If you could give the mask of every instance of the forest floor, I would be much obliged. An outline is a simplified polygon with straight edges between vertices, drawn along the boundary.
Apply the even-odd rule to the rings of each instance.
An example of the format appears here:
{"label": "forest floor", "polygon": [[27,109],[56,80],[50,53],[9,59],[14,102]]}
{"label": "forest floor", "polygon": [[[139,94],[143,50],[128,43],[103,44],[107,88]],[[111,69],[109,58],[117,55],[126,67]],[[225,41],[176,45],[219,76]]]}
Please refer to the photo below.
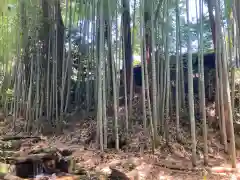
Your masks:
{"label": "forest floor", "polygon": [[[204,167],[203,162],[203,138],[198,136],[197,155],[198,153],[198,163],[197,168],[192,168],[191,157],[191,145],[190,136],[183,132],[183,139],[181,143],[173,142],[168,146],[166,146],[163,140],[153,155],[149,147],[143,150],[139,147],[141,143],[139,139],[143,135],[139,127],[139,132],[132,135],[131,141],[127,146],[124,151],[117,152],[116,150],[110,148],[107,152],[103,153],[95,149],[94,144],[81,144],[80,135],[84,130],[79,128],[83,125],[79,125],[79,127],[75,125],[76,131],[66,132],[65,137],[64,135],[57,137],[48,138],[48,142],[53,146],[64,149],[66,148],[74,150],[73,156],[76,158],[79,166],[88,172],[104,174],[108,175],[109,179],[120,179],[125,180],[129,179],[160,180],[196,180],[207,179],[216,180],[225,179],[227,180],[240,179],[240,160],[238,164],[239,169],[233,171],[231,168],[230,158],[224,153],[223,147],[219,142],[219,138],[214,131],[209,131],[209,162],[208,167]],[[90,127],[89,122],[85,122],[85,127]]]}
{"label": "forest floor", "polygon": [[[117,180],[139,179],[148,180],[199,180],[203,179],[220,180],[230,180],[240,179],[240,154],[237,150],[238,162],[238,169],[232,170],[229,156],[224,153],[223,147],[219,142],[219,134],[213,129],[209,128],[208,135],[209,159],[209,163],[207,167],[203,165],[203,138],[201,135],[201,126],[199,122],[196,126],[197,140],[197,167],[193,169],[191,162],[191,139],[189,130],[191,126],[188,124],[182,125],[181,132],[181,142],[177,142],[175,135],[176,130],[173,122],[169,124],[170,138],[170,142],[168,146],[166,146],[163,138],[159,135],[159,146],[153,155],[151,149],[150,139],[144,135],[142,126],[135,123],[129,136],[129,142],[118,152],[113,148],[109,148],[106,152],[102,153],[98,150],[93,142],[96,134],[96,121],[90,117],[80,118],[76,115],[68,121],[62,133],[58,135],[45,136],[45,140],[31,145],[32,149],[39,147],[51,146],[60,149],[67,149],[73,152],[73,156],[77,163],[76,166],[84,172],[84,177],[90,177],[87,179],[96,179],[91,177],[99,177],[105,175],[108,179]],[[1,128],[1,132],[7,131],[10,136],[9,127],[5,126]],[[19,121],[17,127],[20,128],[24,123]]]}

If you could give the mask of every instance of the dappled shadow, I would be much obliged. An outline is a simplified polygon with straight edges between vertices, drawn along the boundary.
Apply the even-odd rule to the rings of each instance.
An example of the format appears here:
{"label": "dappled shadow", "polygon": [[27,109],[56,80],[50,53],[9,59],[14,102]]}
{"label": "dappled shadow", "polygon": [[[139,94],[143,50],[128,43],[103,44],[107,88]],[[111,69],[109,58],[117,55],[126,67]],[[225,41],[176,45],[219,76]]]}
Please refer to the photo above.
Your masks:
{"label": "dappled shadow", "polygon": [[122,180],[130,180],[130,178],[126,176],[127,175],[123,173],[116,169],[111,169],[112,171],[110,175],[107,177],[111,180],[117,180],[115,179]]}

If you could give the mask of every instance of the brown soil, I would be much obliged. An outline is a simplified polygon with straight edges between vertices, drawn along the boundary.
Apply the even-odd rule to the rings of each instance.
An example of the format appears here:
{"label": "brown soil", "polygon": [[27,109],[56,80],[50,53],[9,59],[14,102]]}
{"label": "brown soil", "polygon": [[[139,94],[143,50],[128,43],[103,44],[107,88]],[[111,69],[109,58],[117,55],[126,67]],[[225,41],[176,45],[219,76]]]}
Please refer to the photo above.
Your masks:
{"label": "brown soil", "polygon": [[[103,153],[99,151],[95,143],[96,127],[96,121],[91,117],[84,117],[80,118],[79,115],[73,115],[67,122],[61,135],[50,135],[46,136],[44,141],[35,143],[26,141],[25,146],[21,147],[21,151],[25,151],[30,148],[32,150],[41,147],[48,146],[55,147],[61,150],[69,150],[73,151],[73,156],[77,163],[77,168],[84,177],[107,177],[112,180],[121,179],[125,180],[129,179],[160,180],[199,180],[204,179],[219,180],[240,179],[240,152],[237,150],[238,160],[238,168],[234,170],[230,168],[230,157],[223,152],[223,147],[219,142],[219,133],[216,133],[216,130],[210,128],[208,133],[209,163],[207,167],[203,165],[203,138],[201,135],[201,123],[196,123],[197,143],[197,154],[198,164],[196,168],[192,167],[191,158],[191,139],[189,131],[190,127],[189,123],[182,124],[181,131],[181,140],[176,142],[176,130],[174,122],[170,123],[170,142],[167,147],[163,138],[159,135],[159,145],[154,154],[152,154],[149,136],[145,135],[143,129],[138,121],[135,121],[132,130],[129,134],[127,143],[122,146],[122,150],[118,152],[110,148]],[[4,123],[0,132],[7,134],[12,134],[9,130],[8,123]],[[19,131],[22,129],[23,121],[17,122]],[[111,124],[109,124],[109,129],[112,129]],[[111,122],[110,117],[108,122]],[[113,132],[109,131],[110,135]]]}

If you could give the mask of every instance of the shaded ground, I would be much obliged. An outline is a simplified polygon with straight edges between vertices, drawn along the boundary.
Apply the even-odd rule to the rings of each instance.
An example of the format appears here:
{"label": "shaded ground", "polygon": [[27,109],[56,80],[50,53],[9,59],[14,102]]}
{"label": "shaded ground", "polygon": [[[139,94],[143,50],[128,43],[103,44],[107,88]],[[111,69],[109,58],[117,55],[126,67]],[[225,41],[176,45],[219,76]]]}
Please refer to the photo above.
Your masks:
{"label": "shaded ground", "polygon": [[[194,169],[191,165],[190,147],[191,147],[187,133],[183,132],[182,141],[181,143],[171,143],[169,147],[165,146],[164,141],[161,141],[160,149],[159,147],[153,156],[149,147],[141,148],[142,131],[141,127],[137,127],[139,132],[135,132],[135,134],[130,135],[132,140],[124,147],[125,151],[117,152],[113,149],[109,149],[106,153],[102,153],[96,149],[95,144],[88,139],[94,126],[95,122],[90,120],[81,120],[81,124],[75,125],[71,131],[65,130],[63,135],[59,136],[50,136],[46,138],[44,142],[32,143],[27,143],[29,148],[33,148],[31,149],[47,146],[57,147],[59,149],[67,149],[73,151],[73,156],[77,162],[77,168],[86,178],[86,175],[90,177],[98,177],[104,174],[112,179],[129,179],[134,178],[158,180],[161,179],[169,179],[167,180],[176,179],[190,179],[188,180],[197,179],[203,179],[205,174],[207,179],[215,180],[222,179],[231,179],[235,176],[239,176],[240,180],[240,173],[228,173],[228,169],[217,171],[226,171],[222,173],[214,173],[210,172],[211,167],[215,167],[219,166],[224,167],[230,167],[229,160],[223,151],[223,147],[218,142],[218,134],[209,131],[209,167],[204,169],[203,162],[202,148],[203,146],[201,138],[199,138],[197,151],[198,157],[198,167]],[[84,142],[90,142],[87,144]]]}
{"label": "shaded ground", "polygon": [[[230,167],[229,160],[223,151],[223,147],[218,143],[216,137],[210,133],[209,150],[209,167],[204,168],[203,163],[203,157],[201,149],[202,143],[199,139],[198,148],[198,168],[193,168],[191,164],[190,145],[189,143],[182,144],[176,143],[172,143],[170,147],[164,147],[164,143],[153,155],[148,148],[141,152],[140,148],[134,148],[134,141],[130,144],[127,151],[116,152],[115,150],[110,150],[105,153],[100,153],[91,145],[76,145],[69,140],[61,139],[61,137],[51,139],[50,141],[53,146],[65,148],[71,148],[75,150],[73,155],[78,161],[78,166],[89,172],[101,172],[101,174],[122,174],[117,176],[127,176],[123,179],[131,178],[150,179],[154,180],[165,179],[180,179],[178,180],[185,179],[204,179],[205,174],[207,179],[231,179],[235,176],[240,178],[240,174],[238,172],[234,173],[230,173],[228,168],[220,169],[211,171],[211,167]],[[220,171],[223,173],[218,173],[215,171]],[[113,180],[116,178],[111,176]]]}
{"label": "shaded ground", "polygon": [[[45,141],[36,143],[28,143],[28,148],[35,148],[47,146],[57,147],[59,149],[67,149],[73,151],[73,156],[77,163],[76,168],[84,179],[94,179],[105,176],[112,180],[121,179],[132,179],[136,178],[150,180],[161,180],[165,179],[170,180],[194,180],[209,179],[213,180],[226,179],[240,179],[240,167],[233,172],[230,166],[230,160],[227,155],[223,152],[223,147],[219,142],[219,135],[216,130],[210,129],[208,134],[209,156],[209,167],[203,167],[203,139],[201,135],[201,124],[197,122],[197,152],[198,164],[197,168],[193,168],[191,164],[191,141],[189,129],[190,125],[188,123],[182,124],[181,133],[181,142],[177,142],[175,137],[176,131],[174,123],[170,124],[170,142],[169,146],[166,146],[163,138],[159,136],[159,148],[156,150],[154,155],[152,154],[150,140],[143,132],[143,128],[139,125],[138,120],[135,121],[132,130],[129,135],[128,143],[122,147],[122,151],[117,152],[113,149],[109,149],[103,153],[97,150],[98,149],[95,144],[96,128],[96,121],[91,117],[79,118],[79,114],[77,115],[73,115],[67,122],[62,134],[57,136],[55,135],[45,136]],[[1,130],[2,134],[5,130],[7,134],[12,134],[9,130],[8,124],[4,123]],[[16,124],[20,132],[24,125],[20,119]],[[109,127],[109,134],[111,134],[112,126],[110,122]],[[138,118],[140,114],[134,111]],[[49,126],[43,127],[46,131]],[[238,158],[240,159],[240,153],[238,153]],[[111,118],[108,119],[111,123]]]}

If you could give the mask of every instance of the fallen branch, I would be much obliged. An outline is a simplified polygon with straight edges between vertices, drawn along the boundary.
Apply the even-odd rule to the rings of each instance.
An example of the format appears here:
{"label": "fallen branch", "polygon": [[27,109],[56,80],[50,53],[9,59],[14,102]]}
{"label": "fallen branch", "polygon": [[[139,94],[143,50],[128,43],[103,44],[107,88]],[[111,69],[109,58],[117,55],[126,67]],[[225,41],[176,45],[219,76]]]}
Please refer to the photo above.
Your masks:
{"label": "fallen branch", "polygon": [[58,151],[58,149],[56,148],[48,147],[50,148],[43,147],[45,148],[40,148],[34,149],[27,153],[30,154],[39,154],[43,153],[48,154],[50,153],[51,154],[59,152]]}
{"label": "fallen branch", "polygon": [[213,173],[233,173],[237,171],[237,169],[236,168],[226,167],[214,167],[209,170]]}
{"label": "fallen branch", "polygon": [[33,178],[29,179],[24,179],[27,180],[36,180],[47,179],[62,180],[78,180],[81,178],[79,176],[71,175],[67,175],[63,176],[53,176],[55,177],[47,176],[40,176],[42,177],[31,179]]}
{"label": "fallen branch", "polygon": [[0,139],[0,149],[4,150],[8,149],[19,150],[21,146],[22,142],[21,140],[14,140],[9,142],[8,140],[8,142],[4,141],[1,141]]}
{"label": "fallen branch", "polygon": [[79,176],[71,175],[67,175],[69,176],[56,177],[55,180],[78,180],[81,178]]}
{"label": "fallen branch", "polygon": [[0,176],[1,179],[6,180],[24,180],[24,179],[17,176],[12,175],[10,174],[6,174],[6,175],[2,177]]}
{"label": "fallen branch", "polygon": [[56,159],[59,157],[54,153],[42,153],[38,154],[33,154],[25,156],[17,157],[12,157],[6,158],[6,160],[12,162],[11,165],[12,163],[17,164],[25,162],[27,162],[32,161],[30,162],[37,161],[42,161],[44,159]]}
{"label": "fallen branch", "polygon": [[30,139],[42,140],[42,138],[38,136],[33,137],[35,136],[6,136],[4,137],[0,137],[0,140],[5,141],[15,140]]}
{"label": "fallen branch", "polygon": [[153,164],[160,167],[167,168],[172,170],[183,171],[188,171],[197,172],[205,170],[203,169],[205,168],[189,167],[186,163],[185,165],[182,163],[179,164],[174,162],[163,160],[160,161],[162,162],[155,163]]}

